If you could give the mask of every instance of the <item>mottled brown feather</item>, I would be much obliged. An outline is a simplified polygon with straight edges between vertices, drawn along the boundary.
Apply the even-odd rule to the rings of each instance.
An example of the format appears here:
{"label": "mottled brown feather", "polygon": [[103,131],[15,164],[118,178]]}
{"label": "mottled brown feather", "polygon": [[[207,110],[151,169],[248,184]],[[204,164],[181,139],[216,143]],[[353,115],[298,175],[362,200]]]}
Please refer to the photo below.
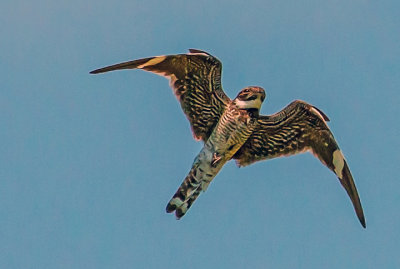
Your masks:
{"label": "mottled brown feather", "polygon": [[203,51],[191,49],[189,54],[184,54],[159,56],[135,60],[113,65],[95,70],[89,73],[96,74],[115,70],[139,68],[165,77],[169,79],[171,87],[191,125],[192,131],[195,139],[206,141],[214,128],[227,105],[231,100],[223,91],[221,83],[221,78],[222,64],[218,59]]}
{"label": "mottled brown feather", "polygon": [[[326,123],[328,118],[322,111],[311,105],[305,102],[297,100],[290,104],[281,111],[271,116],[260,116],[258,120],[259,125],[242,147],[235,153],[234,158],[239,166],[244,166],[262,160],[270,159],[283,156],[287,156],[307,151],[312,153],[325,165],[337,175],[342,185],[348,194],[352,202],[357,215],[364,228],[365,226],[365,220],[359,196],[351,174],[346,162],[340,151],[339,147]],[[342,169],[337,173],[338,168],[334,164],[334,152],[339,151],[344,163]]]}

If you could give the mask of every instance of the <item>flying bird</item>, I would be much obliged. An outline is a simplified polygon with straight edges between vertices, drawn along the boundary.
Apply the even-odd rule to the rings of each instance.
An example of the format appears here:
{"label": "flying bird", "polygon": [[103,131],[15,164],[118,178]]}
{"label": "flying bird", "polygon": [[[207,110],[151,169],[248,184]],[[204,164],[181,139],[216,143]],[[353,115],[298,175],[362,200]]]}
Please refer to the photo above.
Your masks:
{"label": "flying bird", "polygon": [[95,74],[124,69],[142,69],[165,77],[170,80],[170,85],[186,116],[190,123],[194,138],[204,142],[204,146],[193,162],[192,168],[165,208],[168,213],[175,212],[177,219],[182,218],[202,191],[206,190],[210,183],[228,160],[234,159],[238,166],[245,166],[255,162],[309,151],[313,154],[336,175],[352,201],[356,213],[361,224],[365,229],[366,223],[358,193],[347,163],[334,137],[327,124],[328,118],[320,109],[303,101],[295,100],[279,112],[272,115],[259,115],[260,108],[266,96],[264,89],[256,86],[250,86],[243,89],[239,92],[235,99],[231,100],[223,91],[221,81],[222,64],[218,59],[207,52],[191,48],[187,54],[157,56],[120,63],[95,70],[89,73]]}

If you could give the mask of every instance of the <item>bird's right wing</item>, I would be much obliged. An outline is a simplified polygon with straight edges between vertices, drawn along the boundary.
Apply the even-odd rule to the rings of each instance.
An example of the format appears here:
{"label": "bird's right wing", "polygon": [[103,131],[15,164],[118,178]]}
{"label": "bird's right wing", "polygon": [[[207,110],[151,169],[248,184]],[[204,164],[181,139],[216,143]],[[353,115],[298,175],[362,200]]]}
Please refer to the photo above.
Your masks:
{"label": "bird's right wing", "polygon": [[307,151],[311,152],[325,165],[336,174],[351,200],[357,215],[364,228],[366,224],[361,204],[358,193],[347,163],[339,147],[326,123],[329,119],[321,110],[309,104],[302,101],[294,101],[281,111],[271,116],[260,116],[258,120],[259,125],[249,138],[233,157],[239,166],[247,165],[257,161],[296,154]]}
{"label": "bird's right wing", "polygon": [[169,55],[146,58],[122,63],[98,69],[90,72],[92,74],[96,74],[115,70],[126,69],[141,69],[169,78],[171,87],[190,123],[195,139],[206,141],[214,128],[223,112],[230,100],[223,91],[221,83],[221,78],[222,64],[217,58],[203,51],[190,49],[188,54]]}

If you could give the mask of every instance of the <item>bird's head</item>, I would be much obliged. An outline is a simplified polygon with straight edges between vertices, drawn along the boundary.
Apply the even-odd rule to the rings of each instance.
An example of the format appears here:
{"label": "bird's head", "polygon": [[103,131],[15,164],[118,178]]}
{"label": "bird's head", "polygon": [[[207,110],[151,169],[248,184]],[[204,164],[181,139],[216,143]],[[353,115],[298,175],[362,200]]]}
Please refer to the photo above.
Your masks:
{"label": "bird's head", "polygon": [[237,106],[240,109],[244,109],[248,110],[250,109],[259,110],[263,101],[265,100],[266,95],[264,89],[260,87],[254,86],[250,86],[241,90],[237,96],[234,100],[234,102]]}

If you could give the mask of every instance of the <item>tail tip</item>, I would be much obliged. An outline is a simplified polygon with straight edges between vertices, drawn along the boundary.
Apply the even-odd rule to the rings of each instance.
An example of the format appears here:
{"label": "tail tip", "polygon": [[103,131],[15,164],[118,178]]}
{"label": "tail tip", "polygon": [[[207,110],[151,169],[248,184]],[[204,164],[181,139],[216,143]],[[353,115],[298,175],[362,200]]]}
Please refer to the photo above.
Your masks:
{"label": "tail tip", "polygon": [[175,210],[175,215],[177,220],[178,220],[185,215],[188,209],[187,203],[179,206],[176,204],[171,202],[167,204],[166,208],[166,212],[169,213],[173,213]]}
{"label": "tail tip", "polygon": [[176,208],[175,215],[177,220],[178,220],[185,215],[186,211],[185,212],[184,208],[178,208],[177,210]]}
{"label": "tail tip", "polygon": [[166,208],[166,212],[169,213],[171,213],[176,210],[177,206],[174,204],[168,203]]}

